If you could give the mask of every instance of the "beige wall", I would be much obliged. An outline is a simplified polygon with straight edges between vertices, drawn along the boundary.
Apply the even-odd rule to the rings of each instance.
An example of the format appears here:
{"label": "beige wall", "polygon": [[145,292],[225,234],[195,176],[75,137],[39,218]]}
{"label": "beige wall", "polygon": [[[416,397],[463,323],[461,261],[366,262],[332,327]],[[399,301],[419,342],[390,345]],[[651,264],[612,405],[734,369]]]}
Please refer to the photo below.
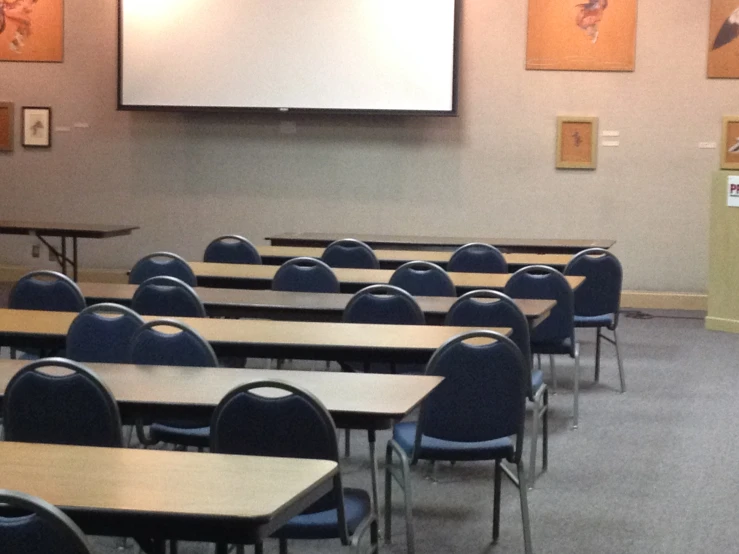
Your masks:
{"label": "beige wall", "polygon": [[[525,1],[463,0],[459,118],[291,117],[297,124],[296,134],[280,133],[281,116],[116,112],[116,1],[72,0],[66,2],[65,60],[63,64],[0,63],[0,98],[21,105],[52,105],[55,126],[87,121],[89,128],[54,134],[52,150],[25,151],[18,142],[15,154],[0,154],[1,218],[135,223],[143,228],[132,237],[82,243],[83,264],[96,267],[128,267],[137,257],[156,249],[170,249],[190,258],[199,257],[210,236],[233,231],[257,240],[272,232],[304,230],[553,237],[615,238],[625,269],[626,289],[706,291],[708,199],[711,172],[718,167],[718,151],[697,149],[698,141],[719,141],[721,116],[736,111],[737,82],[705,79],[709,1],[675,0],[669,3],[640,0],[635,73],[539,72],[524,70],[527,9]],[[555,117],[559,114],[599,115],[601,130],[620,130],[621,147],[599,149],[599,167],[595,172],[554,170]],[[29,238],[0,237],[0,263],[30,263]]]}

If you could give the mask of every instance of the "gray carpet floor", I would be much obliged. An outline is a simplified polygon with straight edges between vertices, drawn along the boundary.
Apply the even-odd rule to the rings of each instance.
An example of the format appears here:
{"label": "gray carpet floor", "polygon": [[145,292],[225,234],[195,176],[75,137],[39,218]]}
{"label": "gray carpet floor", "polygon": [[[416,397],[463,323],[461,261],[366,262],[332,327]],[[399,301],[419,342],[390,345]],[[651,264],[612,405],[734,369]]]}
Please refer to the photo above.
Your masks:
{"label": "gray carpet floor", "polygon": [[[739,338],[735,335],[705,331],[702,320],[689,313],[656,314],[650,319],[622,317],[620,331],[629,391],[619,395],[614,350],[604,345],[601,383],[592,383],[593,332],[581,332],[583,371],[580,430],[569,431],[572,403],[569,377],[573,365],[565,360],[558,362],[559,392],[551,398],[549,471],[541,476],[529,498],[534,547],[537,553],[580,553],[584,554],[736,552],[738,539],[739,485],[734,477],[733,464],[739,457],[739,444],[735,428],[739,409],[731,381],[739,366]],[[493,464],[489,462],[438,466],[433,480],[429,465],[422,464],[413,471],[414,505],[418,552],[523,553],[518,491],[505,481],[502,496],[501,535],[497,545],[491,546]],[[346,485],[369,488],[366,435],[353,432],[353,456],[341,463]],[[399,492],[393,502],[394,526],[391,545],[382,545],[383,552],[405,553],[404,527]],[[341,552],[339,541],[291,542],[291,552]],[[99,553],[118,552],[116,540],[96,537],[93,541]],[[193,554],[213,551],[208,545],[182,543],[179,551]],[[382,452],[389,433],[381,433],[377,440]],[[266,552],[277,552],[275,540],[266,544]]]}

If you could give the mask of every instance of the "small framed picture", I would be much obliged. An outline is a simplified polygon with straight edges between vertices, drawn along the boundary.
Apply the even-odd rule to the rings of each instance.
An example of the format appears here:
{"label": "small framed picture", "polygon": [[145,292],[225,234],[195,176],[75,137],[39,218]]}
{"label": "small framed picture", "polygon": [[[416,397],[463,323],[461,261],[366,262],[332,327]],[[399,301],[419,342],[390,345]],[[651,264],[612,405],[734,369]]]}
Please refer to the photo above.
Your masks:
{"label": "small framed picture", "polygon": [[14,143],[14,104],[11,102],[0,102],[0,151],[5,151],[9,152],[13,151]]}
{"label": "small framed picture", "polygon": [[723,119],[721,147],[721,169],[739,169],[739,115],[735,116],[724,116]]}
{"label": "small framed picture", "polygon": [[47,107],[22,107],[22,145],[25,147],[36,147],[47,148],[51,146],[51,108]]}
{"label": "small framed picture", "polygon": [[556,168],[575,169],[595,169],[597,164],[598,117],[591,117],[559,116],[557,122]]}

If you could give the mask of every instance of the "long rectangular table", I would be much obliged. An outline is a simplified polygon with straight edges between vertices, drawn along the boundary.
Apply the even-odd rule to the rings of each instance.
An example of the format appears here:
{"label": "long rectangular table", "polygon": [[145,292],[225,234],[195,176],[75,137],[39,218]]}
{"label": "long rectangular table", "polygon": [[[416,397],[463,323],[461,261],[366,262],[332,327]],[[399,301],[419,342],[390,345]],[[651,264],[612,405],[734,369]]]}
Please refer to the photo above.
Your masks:
{"label": "long rectangular table", "polygon": [[0,488],[21,491],[41,498],[59,507],[89,535],[134,536],[146,551],[164,554],[164,541],[168,539],[243,544],[248,544],[263,540],[330,490],[333,476],[339,471],[335,461],[261,457],[134,449],[0,442]]}
{"label": "long rectangular table", "polygon": [[[406,262],[419,260],[431,262],[445,268],[453,252],[449,250],[421,250],[399,249],[378,249],[374,251],[382,269],[395,269]],[[264,264],[273,265],[280,265],[290,259],[303,256],[321,258],[326,247],[320,246],[315,247],[307,246],[256,246]],[[510,272],[529,265],[546,265],[562,270],[572,258],[572,254],[558,254],[524,253],[519,252],[504,254]]]}
{"label": "long rectangular table", "polygon": [[[12,220],[0,220],[0,234],[23,235],[35,235],[54,255],[64,274],[67,274],[67,266],[71,266],[73,280],[78,281],[78,238],[101,239],[128,235],[140,227],[129,225],[113,225],[62,223],[24,221]],[[48,242],[47,237],[59,237],[61,241],[60,249]],[[71,259],[67,254],[67,239],[71,239],[72,253]]]}
{"label": "long rectangular table", "polygon": [[[210,316],[217,317],[258,318],[263,319],[340,322],[345,308],[352,295],[346,294],[286,292],[282,291],[238,289],[224,289],[199,287],[195,289]],[[137,285],[83,282],[78,285],[89,304],[101,302],[113,302],[129,305]],[[425,314],[427,324],[442,325],[450,307],[458,299],[451,297],[414,297]],[[517,304],[529,321],[532,329],[548,316],[555,304],[553,300],[523,299],[516,299]]]}
{"label": "long rectangular table", "polygon": [[[474,329],[469,327],[361,324],[243,319],[177,318],[198,331],[213,347],[217,354],[264,358],[369,361],[392,363],[425,363],[437,348],[454,336]],[[67,312],[0,309],[0,344],[20,348],[63,349],[67,331],[76,314]],[[511,328],[494,328],[499,332],[509,335]],[[145,316],[146,321],[160,318]]]}
{"label": "long rectangular table", "polygon": [[[188,262],[196,276],[200,286],[228,288],[243,288],[262,289],[271,287],[272,280],[279,266],[196,262]],[[393,274],[393,270],[382,270],[343,268],[332,268],[340,283],[342,292],[351,293],[373,284],[387,284]],[[511,274],[469,273],[448,272],[459,293],[477,289],[490,289],[503,290]],[[584,277],[568,276],[566,278],[574,290],[583,282]]]}
{"label": "long rectangular table", "polygon": [[416,250],[429,248],[436,249],[455,249],[465,244],[476,242],[491,244],[499,248],[516,252],[574,254],[585,249],[598,247],[607,249],[615,245],[615,240],[603,239],[533,239],[511,238],[455,237],[410,235],[356,234],[301,232],[303,233],[284,233],[265,237],[274,246],[324,247],[337,239],[352,238],[363,241],[373,248],[411,249]]}

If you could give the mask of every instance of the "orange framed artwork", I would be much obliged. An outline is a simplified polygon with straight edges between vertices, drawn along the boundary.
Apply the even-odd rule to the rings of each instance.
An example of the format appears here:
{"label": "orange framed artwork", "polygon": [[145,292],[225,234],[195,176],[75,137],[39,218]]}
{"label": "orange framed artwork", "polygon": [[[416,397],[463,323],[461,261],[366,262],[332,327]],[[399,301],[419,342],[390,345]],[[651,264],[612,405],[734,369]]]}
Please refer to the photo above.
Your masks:
{"label": "orange framed artwork", "polygon": [[739,78],[739,0],[712,0],[710,9],[709,30],[709,39],[707,67],[707,74],[709,78]]}
{"label": "orange framed artwork", "polygon": [[598,118],[592,117],[558,116],[557,121],[556,168],[565,169],[596,169],[597,162]]}
{"label": "orange framed artwork", "polygon": [[11,102],[0,102],[0,151],[13,151],[14,143],[14,104]]}
{"label": "orange framed artwork", "polygon": [[721,169],[739,169],[739,116],[724,116],[723,119],[721,149]]}
{"label": "orange framed artwork", "polygon": [[0,0],[0,61],[53,62],[61,62],[63,58],[63,0]]}
{"label": "orange framed artwork", "polygon": [[635,53],[637,0],[588,0],[584,3],[568,2],[560,0],[529,0],[526,70],[581,70],[604,71],[634,71]]}

